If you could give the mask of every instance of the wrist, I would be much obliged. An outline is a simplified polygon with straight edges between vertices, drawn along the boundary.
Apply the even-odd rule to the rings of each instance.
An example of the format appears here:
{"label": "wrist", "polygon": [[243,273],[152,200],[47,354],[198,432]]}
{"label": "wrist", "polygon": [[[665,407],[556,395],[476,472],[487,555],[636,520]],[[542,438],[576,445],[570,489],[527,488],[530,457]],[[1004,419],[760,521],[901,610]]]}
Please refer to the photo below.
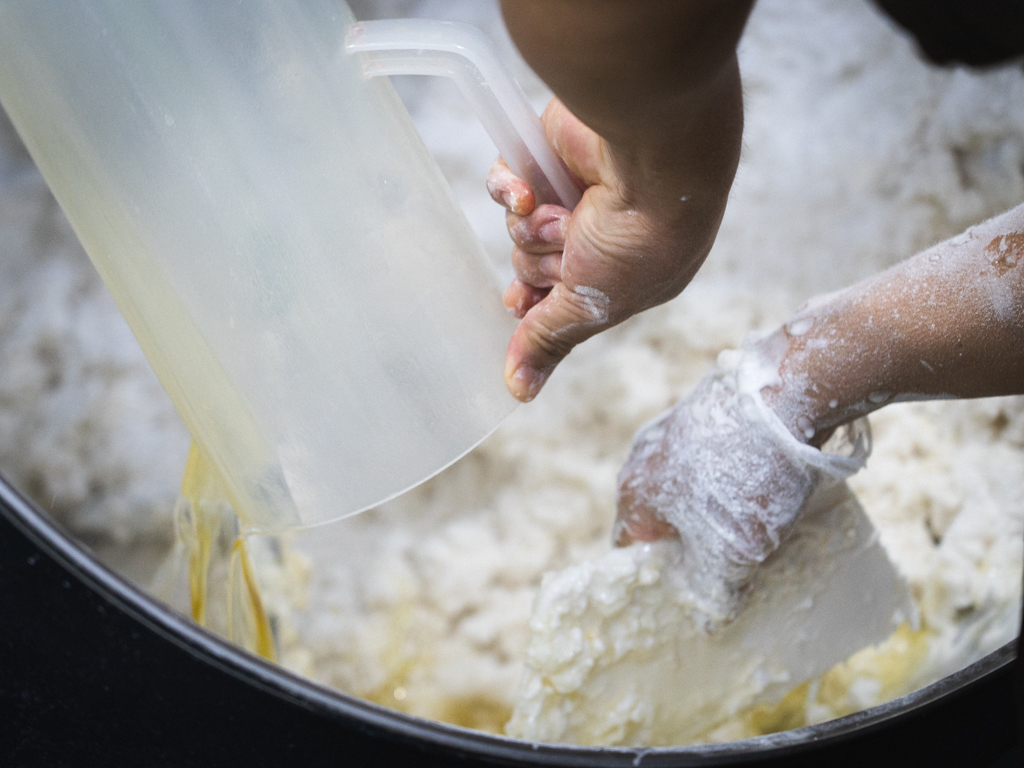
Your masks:
{"label": "wrist", "polygon": [[742,141],[743,118],[742,95],[738,65],[734,56],[719,73],[700,87],[687,89],[663,97],[656,105],[614,125],[605,126],[604,137],[626,202],[657,213],[667,219],[689,219],[697,212],[709,212],[721,217],[738,164]]}
{"label": "wrist", "polygon": [[[845,346],[835,340],[826,318],[812,318],[799,314],[769,336],[753,345],[761,356],[771,360],[777,374],[775,381],[762,390],[762,399],[797,440],[817,448],[827,442],[837,428],[844,427],[899,398],[892,387],[885,384],[887,366],[879,366],[871,354],[845,356],[846,349],[834,354],[834,345]],[[818,332],[807,332],[812,325]]]}
{"label": "wrist", "polygon": [[864,415],[867,411],[852,407],[845,392],[841,392],[815,376],[805,345],[794,343],[795,336],[791,331],[792,321],[755,345],[758,354],[771,362],[778,374],[775,382],[763,388],[761,394],[763,401],[776,415],[789,432],[800,442],[819,448],[828,440],[837,427],[847,424]]}
{"label": "wrist", "polygon": [[[754,343],[749,338],[739,350],[731,350],[721,353],[710,378],[720,382],[734,393],[739,406],[732,429],[749,435],[751,441],[757,433],[771,435],[774,447],[799,464],[838,479],[845,478],[862,468],[870,450],[870,433],[866,420],[854,417],[840,425],[831,426],[825,434],[822,430],[815,430],[801,417],[814,412],[806,406],[817,398],[799,396],[799,388],[787,385],[779,374],[779,361],[785,350],[784,333],[775,333]],[[795,395],[789,402],[785,399],[791,392]]]}

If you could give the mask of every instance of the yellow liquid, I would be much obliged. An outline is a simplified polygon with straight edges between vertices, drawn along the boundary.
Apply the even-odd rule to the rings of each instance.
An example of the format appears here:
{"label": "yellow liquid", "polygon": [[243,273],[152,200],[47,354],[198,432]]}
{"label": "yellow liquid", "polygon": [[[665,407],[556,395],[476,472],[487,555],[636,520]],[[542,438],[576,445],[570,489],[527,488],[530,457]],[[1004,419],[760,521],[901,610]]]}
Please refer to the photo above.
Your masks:
{"label": "yellow liquid", "polygon": [[916,631],[904,622],[892,636],[878,645],[863,649],[821,676],[814,692],[810,681],[795,688],[776,704],[755,706],[740,714],[744,731],[741,738],[763,735],[806,726],[809,700],[812,696],[815,702],[826,705],[835,716],[843,716],[861,710],[862,706],[851,699],[851,689],[856,680],[868,680],[877,685],[879,701],[887,701],[910,692],[914,687],[914,674],[926,657],[928,644],[927,630],[924,626]]}
{"label": "yellow liquid", "polygon": [[227,636],[229,640],[271,661],[276,660],[273,636],[250,558],[245,529],[241,528],[227,499],[218,475],[197,445],[192,443],[181,485],[181,496],[177,507],[178,538],[187,553],[187,566],[192,618],[201,625],[208,626],[211,570],[219,537],[224,535],[226,515],[237,531],[230,550],[226,589]]}

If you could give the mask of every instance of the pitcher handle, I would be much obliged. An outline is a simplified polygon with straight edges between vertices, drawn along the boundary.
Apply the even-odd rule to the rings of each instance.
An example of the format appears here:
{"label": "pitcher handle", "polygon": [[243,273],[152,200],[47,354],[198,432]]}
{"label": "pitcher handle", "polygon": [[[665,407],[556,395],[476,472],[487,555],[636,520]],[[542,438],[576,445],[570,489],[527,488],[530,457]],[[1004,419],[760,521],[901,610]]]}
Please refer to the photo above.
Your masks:
{"label": "pitcher handle", "polygon": [[572,210],[582,197],[561,160],[548,145],[543,126],[519,85],[502,62],[490,40],[478,29],[468,24],[424,19],[396,19],[358,22],[346,36],[345,49],[349,54],[361,53],[363,74],[367,77],[398,75],[432,75],[450,77],[470,103],[478,118],[512,171],[532,187],[537,203],[555,203]]}

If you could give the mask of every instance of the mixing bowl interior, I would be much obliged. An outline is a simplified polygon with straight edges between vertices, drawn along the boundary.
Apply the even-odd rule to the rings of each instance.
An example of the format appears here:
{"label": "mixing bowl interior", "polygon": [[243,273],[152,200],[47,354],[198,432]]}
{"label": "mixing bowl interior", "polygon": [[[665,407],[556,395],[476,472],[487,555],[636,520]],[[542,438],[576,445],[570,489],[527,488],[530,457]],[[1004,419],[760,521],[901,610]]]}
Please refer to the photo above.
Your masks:
{"label": "mixing bowl interior", "polygon": [[5,682],[0,694],[7,715],[0,727],[0,741],[21,764],[67,764],[85,753],[135,763],[211,766],[229,762],[272,766],[299,760],[305,765],[336,765],[340,756],[372,760],[375,765],[644,766],[740,765],[809,766],[841,759],[881,765],[1000,766],[1019,756],[1019,715],[1011,688],[1016,654],[1011,644],[937,683],[879,707],[823,724],[729,744],[643,750],[574,747],[525,743],[407,716],[317,685],[238,649],[177,614],[107,569],[6,481],[0,481],[0,613],[0,641],[5,649]]}

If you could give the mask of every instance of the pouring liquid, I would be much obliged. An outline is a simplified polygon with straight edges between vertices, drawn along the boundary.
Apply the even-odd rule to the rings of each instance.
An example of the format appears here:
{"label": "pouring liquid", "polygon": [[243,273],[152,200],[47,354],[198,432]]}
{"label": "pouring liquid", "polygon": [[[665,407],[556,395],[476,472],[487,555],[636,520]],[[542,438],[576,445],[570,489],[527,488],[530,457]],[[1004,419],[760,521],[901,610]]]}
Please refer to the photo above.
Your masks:
{"label": "pouring liquid", "polygon": [[[176,541],[169,568],[158,580],[164,582],[161,591],[165,596],[184,564],[186,571],[192,619],[204,627],[220,629],[229,640],[271,661],[276,661],[274,637],[255,574],[248,544],[249,533],[239,519],[223,491],[219,475],[194,442],[190,449],[175,510]],[[211,606],[220,610],[211,612]]]}

